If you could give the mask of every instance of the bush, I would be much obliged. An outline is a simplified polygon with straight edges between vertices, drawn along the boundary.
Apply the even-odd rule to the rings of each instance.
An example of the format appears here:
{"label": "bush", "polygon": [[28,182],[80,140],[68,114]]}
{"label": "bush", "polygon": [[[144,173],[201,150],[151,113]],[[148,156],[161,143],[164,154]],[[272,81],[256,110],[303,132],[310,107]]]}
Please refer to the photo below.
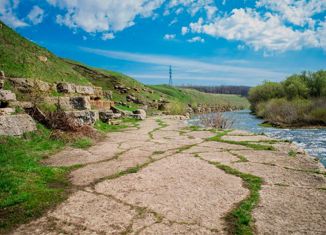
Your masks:
{"label": "bush", "polygon": [[228,129],[232,128],[234,121],[234,120],[224,117],[222,113],[220,112],[216,112],[218,113],[211,113],[203,115],[200,116],[200,122],[203,126],[208,127],[216,128],[221,129]]}
{"label": "bush", "polygon": [[254,113],[256,110],[256,106],[257,106],[259,102],[267,101],[274,98],[280,98],[284,97],[284,91],[283,87],[280,83],[272,82],[264,82],[263,84],[250,89],[248,98],[251,104],[251,108]]}

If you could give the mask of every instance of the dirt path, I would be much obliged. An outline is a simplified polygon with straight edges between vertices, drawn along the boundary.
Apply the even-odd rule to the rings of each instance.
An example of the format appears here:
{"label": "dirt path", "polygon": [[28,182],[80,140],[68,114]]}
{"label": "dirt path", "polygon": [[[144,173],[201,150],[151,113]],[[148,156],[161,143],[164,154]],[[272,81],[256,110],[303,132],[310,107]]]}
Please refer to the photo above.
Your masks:
{"label": "dirt path", "polygon": [[[319,163],[289,143],[272,140],[264,136],[255,136],[242,131],[216,132],[187,128],[184,122],[172,117],[148,118],[137,127],[120,133],[110,133],[106,140],[87,150],[67,149],[47,159],[46,163],[55,166],[68,166],[79,165],[80,167],[71,173],[71,181],[74,186],[74,191],[66,201],[39,219],[17,229],[12,234],[220,234],[252,232],[258,234],[326,234],[326,182],[325,171]],[[218,136],[210,141],[207,138]],[[267,147],[272,150],[262,150]]]}

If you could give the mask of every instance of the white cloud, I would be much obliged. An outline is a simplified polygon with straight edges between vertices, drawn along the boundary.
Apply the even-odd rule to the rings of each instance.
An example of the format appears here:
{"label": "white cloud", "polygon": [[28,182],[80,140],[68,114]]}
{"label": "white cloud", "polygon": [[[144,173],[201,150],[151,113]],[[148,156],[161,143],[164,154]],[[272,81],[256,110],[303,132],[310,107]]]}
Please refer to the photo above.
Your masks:
{"label": "white cloud", "polygon": [[263,49],[270,51],[278,51],[282,52],[288,50],[299,50],[305,47],[320,47],[320,44],[314,30],[307,29],[303,31],[295,30],[284,25],[281,19],[276,15],[268,13],[262,16],[253,9],[234,9],[230,15],[217,18],[211,23],[205,23],[202,18],[195,23],[191,23],[190,27],[193,33],[201,33],[210,35],[216,37],[221,37],[230,40],[237,40],[241,41],[257,50]]}
{"label": "white cloud", "polygon": [[216,63],[212,63],[199,60],[194,60],[185,58],[163,55],[143,54],[137,53],[133,53],[117,51],[103,50],[91,48],[80,48],[84,51],[90,53],[99,55],[110,58],[147,64],[151,64],[163,66],[167,66],[172,65],[180,71],[191,73],[200,73],[205,72],[205,74],[216,73],[224,73],[228,75],[226,76],[240,77],[242,78],[247,75],[252,78],[253,75],[260,79],[265,80],[272,80],[284,78],[288,74],[273,71],[268,69],[257,68],[251,67],[243,67],[239,65],[224,65]]}
{"label": "white cloud", "polygon": [[27,16],[28,19],[35,25],[39,24],[43,21],[44,15],[44,10],[38,6],[35,5]]}
{"label": "white cloud", "polygon": [[283,1],[277,0],[260,0],[256,2],[256,7],[264,7],[269,10],[273,11],[279,14],[282,19],[295,25],[301,26],[308,25],[311,27],[313,27],[315,20],[311,17],[326,10],[326,1],[324,0],[281,0]]}
{"label": "white cloud", "polygon": [[171,11],[171,9],[177,8],[176,12],[179,14],[185,10],[190,14],[193,16],[199,12],[202,11],[205,13],[208,19],[212,19],[215,15],[217,11],[218,10],[214,1],[215,0],[170,0],[167,5],[166,13],[164,14],[169,14]]}
{"label": "white cloud", "polygon": [[165,34],[163,38],[166,40],[172,40],[176,38],[176,35],[174,34]]}
{"label": "white cloud", "polygon": [[13,28],[24,27],[28,26],[28,24],[22,20],[18,18],[15,12],[15,11],[19,4],[20,3],[19,0],[0,0],[0,20],[4,22]]}
{"label": "white cloud", "polygon": [[194,37],[188,40],[187,41],[191,43],[199,42],[203,43],[206,41],[204,39],[198,36]]}
{"label": "white cloud", "polygon": [[182,35],[186,35],[189,31],[189,28],[187,27],[182,27],[181,30]]}
{"label": "white cloud", "polygon": [[52,5],[60,8],[65,11],[65,14],[57,16],[57,22],[70,28],[80,28],[89,33],[96,32],[106,32],[110,31],[117,32],[136,24],[134,21],[136,17],[149,17],[153,16],[153,11],[160,7],[164,0],[106,0],[107,1],[99,0],[46,0]]}
{"label": "white cloud", "polygon": [[101,38],[103,39],[101,40],[111,40],[115,38],[114,34],[112,33],[104,33]]}

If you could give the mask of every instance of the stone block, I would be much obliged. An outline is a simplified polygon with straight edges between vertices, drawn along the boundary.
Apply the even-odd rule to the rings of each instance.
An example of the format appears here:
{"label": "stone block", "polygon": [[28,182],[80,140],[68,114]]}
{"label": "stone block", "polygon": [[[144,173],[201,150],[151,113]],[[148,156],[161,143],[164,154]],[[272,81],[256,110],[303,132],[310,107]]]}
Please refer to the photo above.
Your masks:
{"label": "stone block", "polygon": [[146,118],[146,111],[142,109],[138,109],[134,111],[132,116],[137,119],[141,120],[145,120]]}
{"label": "stone block", "polygon": [[94,109],[103,110],[107,110],[111,109],[111,108],[114,104],[114,102],[107,100],[90,100],[91,107]]}
{"label": "stone block", "polygon": [[45,103],[49,104],[56,105],[63,110],[67,111],[80,110],[89,110],[91,109],[90,98],[86,96],[80,96],[70,97],[66,96],[64,97],[46,97],[44,100]]}
{"label": "stone block", "polygon": [[15,109],[11,108],[0,108],[0,116],[13,114],[15,111]]}
{"label": "stone block", "polygon": [[109,111],[99,111],[99,118],[102,122],[107,123],[114,118],[114,114],[112,110],[107,110]]}
{"label": "stone block", "polygon": [[93,125],[99,118],[99,113],[98,111],[90,110],[86,110],[82,111],[66,111],[65,113],[75,119],[76,123],[81,126],[86,125]]}
{"label": "stone block", "polygon": [[16,97],[15,93],[11,92],[13,91],[7,90],[0,90],[0,101],[4,101],[7,102],[12,101],[16,101]]}
{"label": "stone block", "polygon": [[58,83],[56,89],[57,87],[57,91],[60,93],[75,93],[76,89],[76,86],[74,84],[64,83]]}
{"label": "stone block", "polygon": [[52,88],[50,84],[49,83],[38,80],[35,80],[34,83],[34,87],[38,89],[38,90],[43,92],[47,92],[51,90],[52,90]]}
{"label": "stone block", "polygon": [[82,95],[94,95],[95,93],[94,88],[91,86],[76,86],[75,88],[75,92]]}
{"label": "stone block", "polygon": [[27,93],[33,91],[33,89],[35,85],[35,81],[31,79],[21,78],[9,78],[8,81],[18,90],[22,92]]}
{"label": "stone block", "polygon": [[0,116],[0,137],[1,135],[8,136],[18,136],[23,134],[27,132],[35,131],[36,129],[36,125],[34,121],[29,115],[25,114],[20,114],[18,115],[8,115]]}

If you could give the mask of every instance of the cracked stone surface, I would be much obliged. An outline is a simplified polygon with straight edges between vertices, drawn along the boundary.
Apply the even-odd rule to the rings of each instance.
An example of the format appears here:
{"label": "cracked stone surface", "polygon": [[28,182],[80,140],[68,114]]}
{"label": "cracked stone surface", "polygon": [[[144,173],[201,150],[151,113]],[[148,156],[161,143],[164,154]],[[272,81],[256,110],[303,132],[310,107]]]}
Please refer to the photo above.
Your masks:
{"label": "cracked stone surface", "polygon": [[[253,220],[251,225],[254,233],[261,234],[326,234],[325,220],[326,216],[326,189],[325,169],[315,160],[291,143],[279,142],[271,143],[276,151],[259,151],[237,144],[231,144],[206,140],[215,134],[208,131],[191,131],[180,117],[163,116],[150,118],[140,123],[138,128],[130,128],[122,132],[109,133],[105,140],[86,150],[68,148],[44,160],[46,164],[54,166],[81,166],[71,172],[70,177],[73,187],[68,199],[39,218],[16,229],[12,234],[31,234],[42,235],[75,234],[87,235],[122,234],[228,234],[228,225],[224,217],[250,194],[241,178],[226,173],[208,162],[215,162],[262,178],[264,183],[260,192],[259,202],[252,212]],[[265,136],[255,135],[242,131],[234,130],[221,137],[226,140],[255,142],[271,140]],[[291,150],[297,153],[295,157],[290,157],[287,153]],[[158,119],[164,122],[167,126],[159,126]]]}

